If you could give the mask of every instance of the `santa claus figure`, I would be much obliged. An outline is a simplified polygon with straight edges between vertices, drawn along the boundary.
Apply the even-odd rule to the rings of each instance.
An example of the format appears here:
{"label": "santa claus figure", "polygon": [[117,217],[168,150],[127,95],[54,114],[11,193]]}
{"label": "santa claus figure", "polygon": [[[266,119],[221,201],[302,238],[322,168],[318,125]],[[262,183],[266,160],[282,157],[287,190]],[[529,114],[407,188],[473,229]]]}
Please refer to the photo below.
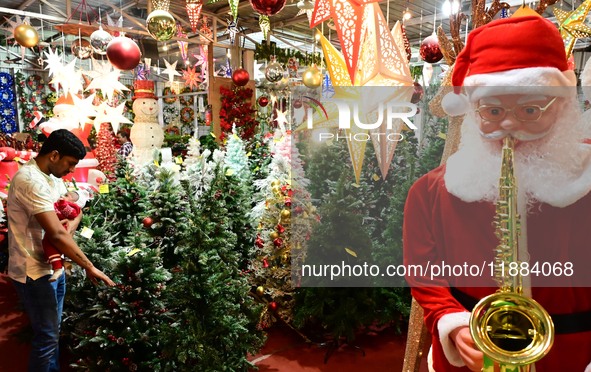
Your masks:
{"label": "santa claus figure", "polygon": [[161,147],[164,139],[164,133],[158,119],[159,107],[157,99],[154,93],[154,82],[149,80],[136,80],[134,83],[133,111],[135,115],[134,123],[130,132],[130,138],[133,145],[132,157],[135,162],[142,165],[155,159],[157,152]]}
{"label": "santa claus figure", "polygon": [[[478,301],[498,290],[498,279],[523,279],[523,296],[537,301],[550,316],[554,327],[554,343],[545,356],[534,362],[536,372],[574,371],[591,372],[591,282],[587,266],[591,259],[591,147],[584,143],[585,133],[576,93],[576,76],[568,67],[563,41],[555,25],[538,15],[496,20],[471,32],[464,49],[457,57],[452,77],[455,92],[443,100],[444,109],[452,115],[465,114],[460,149],[444,165],[429,172],[415,183],[408,194],[403,231],[405,264],[425,270],[407,271],[407,280],[412,287],[412,294],[424,310],[425,322],[432,335],[432,346],[429,355],[429,371],[494,371],[493,358],[484,354],[476,344],[469,326],[472,311]],[[509,218],[496,210],[499,201],[502,145],[506,137],[512,137],[517,213],[521,225],[519,237],[512,245],[518,247],[517,256],[504,263],[504,272],[495,249],[499,246],[499,227],[494,224],[495,218]],[[484,330],[493,344],[518,351],[527,350],[539,335],[528,321],[519,322],[519,311],[524,309],[514,305],[513,310],[499,315],[498,324]],[[532,47],[531,40],[544,40]],[[552,329],[542,329],[550,335]]]}

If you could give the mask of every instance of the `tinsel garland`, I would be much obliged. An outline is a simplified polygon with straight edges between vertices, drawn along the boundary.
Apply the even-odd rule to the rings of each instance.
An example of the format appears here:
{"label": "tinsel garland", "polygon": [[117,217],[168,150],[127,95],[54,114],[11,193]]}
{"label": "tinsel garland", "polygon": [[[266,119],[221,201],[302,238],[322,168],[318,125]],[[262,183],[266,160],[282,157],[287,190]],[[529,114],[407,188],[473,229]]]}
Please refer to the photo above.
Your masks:
{"label": "tinsel garland", "polygon": [[287,65],[289,59],[294,58],[298,61],[299,65],[310,65],[313,63],[320,64],[322,60],[320,53],[314,53],[312,54],[304,53],[291,49],[283,49],[278,47],[272,42],[271,45],[263,44],[257,44],[255,47],[255,59],[259,61],[263,60],[270,61],[272,56],[275,56],[277,62],[283,65]]}
{"label": "tinsel garland", "polygon": [[16,122],[16,111],[14,105],[15,96],[14,91],[14,82],[13,78],[10,74],[2,72],[0,75],[0,131],[4,133],[12,133],[17,131],[18,129]]}

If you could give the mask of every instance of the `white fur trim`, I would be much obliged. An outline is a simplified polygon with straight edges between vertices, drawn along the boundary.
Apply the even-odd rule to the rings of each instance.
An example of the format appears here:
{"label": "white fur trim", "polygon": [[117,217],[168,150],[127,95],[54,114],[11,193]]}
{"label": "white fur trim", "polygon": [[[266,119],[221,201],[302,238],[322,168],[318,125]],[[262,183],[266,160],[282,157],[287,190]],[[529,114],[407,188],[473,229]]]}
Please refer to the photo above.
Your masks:
{"label": "white fur trim", "polygon": [[591,100],[591,58],[589,59],[588,59],[582,71],[580,76],[583,93],[586,99]]}
{"label": "white fur trim", "polygon": [[436,372],[433,366],[432,345],[429,349],[428,355],[427,358],[427,364],[429,372]]}
{"label": "white fur trim", "polygon": [[505,94],[536,94],[553,96],[568,97],[573,96],[577,91],[571,87],[576,87],[576,76],[572,70],[562,71],[552,67],[534,67],[484,74],[479,74],[467,76],[464,81],[464,85],[470,101],[475,102],[484,97]]}
{"label": "white fur trim", "polygon": [[452,331],[457,328],[463,326],[469,326],[470,312],[459,312],[457,313],[452,313],[444,315],[440,318],[437,325],[440,341],[445,355],[450,364],[457,367],[463,367],[465,364],[455,346],[449,336]]}
{"label": "white fur trim", "polygon": [[586,367],[584,372],[591,372],[591,363]]}
{"label": "white fur trim", "polygon": [[453,117],[458,116],[464,115],[469,110],[471,106],[466,95],[462,94],[455,94],[454,92],[450,92],[445,95],[441,101],[441,105],[446,114]]}

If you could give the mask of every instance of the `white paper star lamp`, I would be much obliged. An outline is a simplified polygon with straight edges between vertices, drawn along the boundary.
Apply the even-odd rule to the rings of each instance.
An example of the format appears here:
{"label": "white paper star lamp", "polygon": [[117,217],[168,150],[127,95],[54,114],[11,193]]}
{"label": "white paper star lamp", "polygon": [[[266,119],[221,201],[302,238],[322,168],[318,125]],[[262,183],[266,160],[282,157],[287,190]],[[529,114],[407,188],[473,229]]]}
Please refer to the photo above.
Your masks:
{"label": "white paper star lamp", "polygon": [[164,58],[165,65],[166,63],[166,68],[163,70],[161,74],[167,74],[169,82],[173,82],[174,80],[174,76],[181,76],[181,75],[176,69],[177,61],[171,64],[165,59]]}
{"label": "white paper star lamp", "polygon": [[99,131],[101,123],[110,123],[115,133],[119,130],[120,124],[128,123],[130,124],[132,123],[128,118],[123,115],[123,112],[125,107],[125,103],[115,107],[110,106],[104,101],[97,109],[97,115],[94,121],[95,130]]}
{"label": "white paper star lamp", "polygon": [[102,63],[97,61],[94,65],[94,70],[90,74],[93,79],[86,89],[87,91],[95,89],[101,90],[101,91],[110,103],[111,102],[116,92],[121,92],[129,89],[126,86],[119,82],[121,71],[117,69],[113,69],[111,64],[108,62]]}

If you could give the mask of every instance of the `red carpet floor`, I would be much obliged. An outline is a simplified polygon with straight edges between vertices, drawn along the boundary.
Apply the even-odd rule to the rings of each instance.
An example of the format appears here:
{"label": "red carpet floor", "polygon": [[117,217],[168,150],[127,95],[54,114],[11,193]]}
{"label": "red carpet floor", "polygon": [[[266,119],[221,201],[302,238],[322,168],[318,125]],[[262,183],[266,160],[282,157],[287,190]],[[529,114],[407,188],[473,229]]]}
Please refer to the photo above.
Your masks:
{"label": "red carpet floor", "polygon": [[[333,372],[397,372],[402,371],[405,343],[405,334],[400,335],[390,328],[371,334],[361,336],[356,339],[355,344],[358,348],[345,345],[331,353],[325,364],[328,348],[305,342],[297,333],[286,327],[274,327],[268,331],[268,341],[259,354],[248,358],[258,367],[260,372],[312,372],[316,371]],[[29,345],[18,334],[23,330],[27,323],[26,317],[19,308],[16,295],[9,278],[0,273],[0,372],[26,372]],[[427,372],[425,360],[421,366],[421,372]],[[63,372],[68,369],[62,368]]]}

